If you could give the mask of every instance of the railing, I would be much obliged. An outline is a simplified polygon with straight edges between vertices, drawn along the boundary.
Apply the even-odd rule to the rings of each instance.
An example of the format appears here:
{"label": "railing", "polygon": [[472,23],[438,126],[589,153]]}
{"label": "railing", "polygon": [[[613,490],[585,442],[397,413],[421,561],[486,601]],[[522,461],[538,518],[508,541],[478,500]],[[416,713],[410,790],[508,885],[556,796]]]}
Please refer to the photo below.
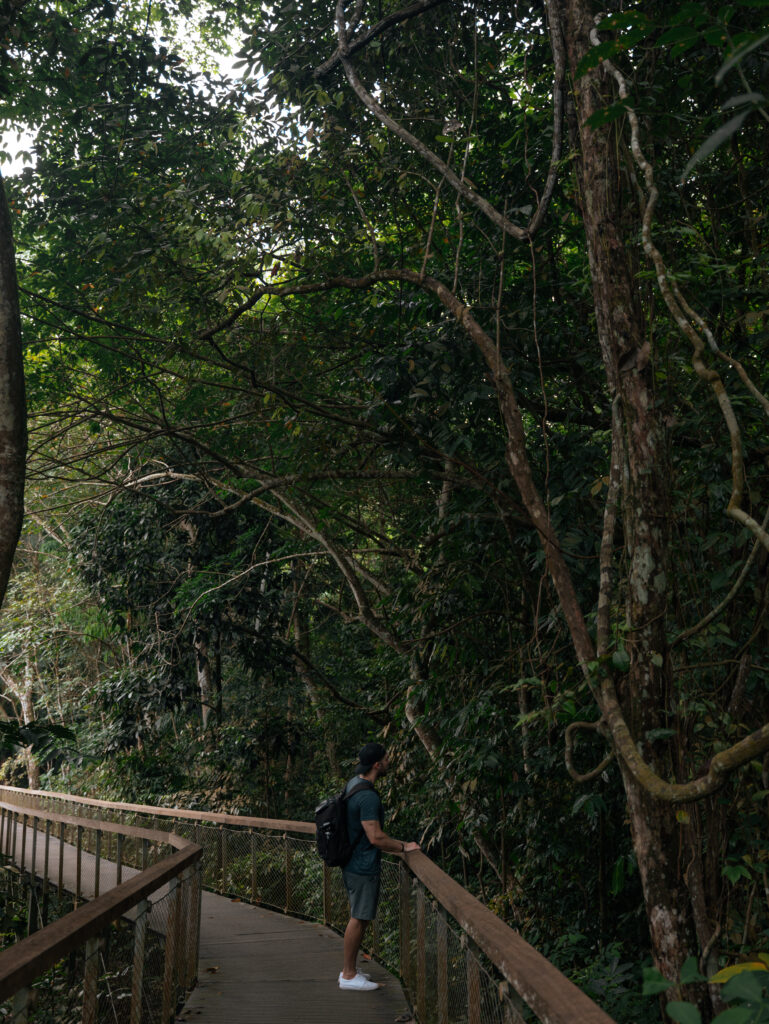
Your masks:
{"label": "railing", "polygon": [[[0,862],[16,866],[28,895],[29,935],[0,954],[0,1019],[15,1022],[56,1020],[68,1024],[93,1024],[102,1019],[128,1024],[169,1021],[196,977],[198,957],[202,851],[199,846],[167,831],[153,830],[50,811],[25,795],[23,802],[15,799],[17,792],[6,788],[0,794],[10,798],[0,803]],[[66,894],[75,909],[48,924],[53,904],[60,907]]]}
{"label": "railing", "polygon": [[[611,1018],[519,935],[420,852],[383,859],[381,900],[377,920],[369,940],[371,953],[401,977],[420,1024],[516,1024],[536,1018],[546,1024],[612,1024]],[[100,801],[68,795],[0,787],[0,796],[31,808],[55,808],[133,825],[150,825],[154,831],[169,829],[203,847],[203,886],[208,889],[343,929],[347,921],[348,907],[339,869],[328,869],[315,854],[314,824]]]}

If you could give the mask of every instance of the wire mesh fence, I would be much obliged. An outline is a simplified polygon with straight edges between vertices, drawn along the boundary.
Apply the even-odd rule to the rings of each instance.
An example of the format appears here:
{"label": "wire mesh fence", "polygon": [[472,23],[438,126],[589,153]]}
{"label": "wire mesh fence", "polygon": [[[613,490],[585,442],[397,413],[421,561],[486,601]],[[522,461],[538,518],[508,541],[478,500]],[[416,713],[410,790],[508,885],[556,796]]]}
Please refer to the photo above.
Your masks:
{"label": "wire mesh fence", "polygon": [[[19,940],[0,956],[0,994],[0,1021],[26,1022],[145,1024],[171,1021],[194,980],[197,967],[201,875],[196,847],[175,851],[181,844],[176,836],[157,837],[83,818],[65,821],[57,814],[27,805],[28,811],[3,806],[0,810],[0,893],[6,913],[13,906],[17,923],[16,934],[5,937]],[[47,930],[29,953],[24,937],[66,917],[67,929]],[[114,905],[98,898],[125,880],[129,888]]]}

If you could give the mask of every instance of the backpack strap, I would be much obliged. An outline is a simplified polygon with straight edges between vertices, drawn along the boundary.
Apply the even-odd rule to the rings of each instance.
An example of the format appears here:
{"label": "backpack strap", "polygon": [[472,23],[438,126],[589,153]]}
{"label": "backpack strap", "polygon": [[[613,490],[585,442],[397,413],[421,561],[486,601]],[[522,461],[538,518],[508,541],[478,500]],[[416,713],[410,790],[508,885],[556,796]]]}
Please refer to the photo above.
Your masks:
{"label": "backpack strap", "polygon": [[357,784],[348,792],[344,792],[344,799],[347,800],[360,791],[367,788],[376,789],[369,780],[361,780],[361,782]]}

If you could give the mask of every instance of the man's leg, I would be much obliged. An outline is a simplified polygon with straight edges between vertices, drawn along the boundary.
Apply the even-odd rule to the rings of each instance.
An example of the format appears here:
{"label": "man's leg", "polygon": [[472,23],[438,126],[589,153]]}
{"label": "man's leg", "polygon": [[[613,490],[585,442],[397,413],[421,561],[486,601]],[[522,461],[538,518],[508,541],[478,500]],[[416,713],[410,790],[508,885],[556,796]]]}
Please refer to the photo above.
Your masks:
{"label": "man's leg", "polygon": [[351,979],[356,976],[357,966],[357,958],[368,923],[368,921],[351,917],[344,933],[344,963],[342,975],[345,979]]}
{"label": "man's leg", "polygon": [[[344,953],[343,970],[340,976],[340,984],[355,981],[357,973],[357,958],[368,924],[375,917],[379,893],[379,876],[362,876],[343,871],[343,877],[350,901],[350,919],[345,931],[343,949]],[[378,984],[361,977],[352,985],[343,986],[368,990],[379,988]]]}

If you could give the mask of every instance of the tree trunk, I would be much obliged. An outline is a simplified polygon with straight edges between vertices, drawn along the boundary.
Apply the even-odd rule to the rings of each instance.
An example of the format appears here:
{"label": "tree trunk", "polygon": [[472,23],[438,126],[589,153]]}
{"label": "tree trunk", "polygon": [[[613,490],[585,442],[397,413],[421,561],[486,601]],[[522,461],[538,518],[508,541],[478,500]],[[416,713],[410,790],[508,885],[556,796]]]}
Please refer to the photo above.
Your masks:
{"label": "tree trunk", "polygon": [[15,255],[10,217],[3,181],[0,176],[0,606],[4,598],[14,555],[22,524],[27,437],[25,396],[18,292],[15,265]]}
{"label": "tree trunk", "polygon": [[[621,172],[616,159],[616,140],[612,127],[589,128],[587,118],[613,101],[600,67],[576,79],[575,72],[580,60],[591,48],[592,12],[582,0],[559,0],[579,129],[578,175],[582,217],[586,234],[598,333],[611,398],[618,403],[624,439],[622,497],[624,536],[629,572],[626,606],[627,648],[631,664],[618,694],[630,732],[641,745],[644,759],[662,778],[674,778],[674,764],[669,742],[649,742],[647,733],[666,725],[669,702],[667,643],[665,633],[669,568],[669,540],[666,514],[669,504],[664,437],[657,415],[650,359],[650,345],[639,300],[634,261],[623,239]],[[677,979],[684,959],[696,952],[691,904],[680,858],[681,832],[674,806],[651,797],[623,767],[632,837],[642,882],[653,955],[658,967],[667,978]]]}
{"label": "tree trunk", "polygon": [[193,641],[194,645],[197,683],[200,695],[202,725],[203,731],[207,730],[211,711],[214,706],[214,699],[211,666],[208,654],[208,637],[204,631],[196,629]]}
{"label": "tree trunk", "polygon": [[[34,721],[34,676],[31,659],[31,651],[27,650],[24,681],[19,690],[19,697],[21,704],[23,721],[26,726]],[[40,788],[40,770],[31,746],[24,749],[28,779],[28,788],[35,790]]]}
{"label": "tree trunk", "polygon": [[297,674],[304,685],[324,738],[327,759],[332,773],[336,778],[341,775],[341,768],[335,743],[320,705],[319,691],[308,665],[310,661],[310,647],[309,632],[306,612],[299,598],[297,583],[294,584],[295,602],[292,623],[296,648],[303,657],[295,657],[294,662]]}

